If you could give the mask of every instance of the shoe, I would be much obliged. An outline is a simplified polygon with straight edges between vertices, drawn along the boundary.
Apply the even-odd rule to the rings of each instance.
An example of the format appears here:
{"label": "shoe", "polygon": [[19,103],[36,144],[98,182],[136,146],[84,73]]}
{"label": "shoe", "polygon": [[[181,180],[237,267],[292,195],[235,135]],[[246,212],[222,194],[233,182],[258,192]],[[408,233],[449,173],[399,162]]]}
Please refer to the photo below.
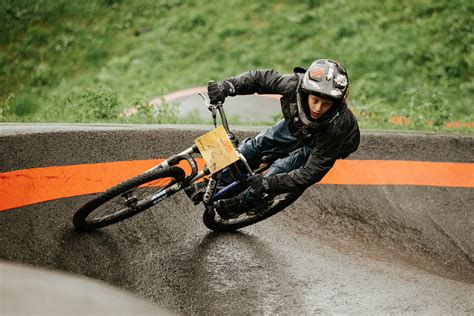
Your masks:
{"label": "shoe", "polygon": [[262,215],[268,208],[272,206],[273,202],[273,201],[272,197],[271,199],[266,199],[261,201],[254,206],[249,209],[246,213],[247,213],[247,215],[253,216],[257,215],[258,216]]}
{"label": "shoe", "polygon": [[214,202],[214,207],[216,211],[222,219],[226,220],[233,219],[238,217],[246,211],[247,205],[246,201],[244,197],[243,192],[234,197],[228,199],[224,199]]}
{"label": "shoe", "polygon": [[192,200],[195,205],[199,204],[203,199],[208,183],[208,180],[207,180],[195,183],[193,183],[184,189],[184,191],[188,197]]}

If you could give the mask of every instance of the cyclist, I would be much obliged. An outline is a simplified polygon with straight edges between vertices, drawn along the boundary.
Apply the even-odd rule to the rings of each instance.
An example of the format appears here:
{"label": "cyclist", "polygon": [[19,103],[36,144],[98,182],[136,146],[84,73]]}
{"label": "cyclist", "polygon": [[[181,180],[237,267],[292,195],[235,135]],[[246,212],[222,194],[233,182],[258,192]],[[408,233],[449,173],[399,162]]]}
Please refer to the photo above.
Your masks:
{"label": "cyclist", "polygon": [[[214,205],[217,212],[222,219],[232,219],[249,210],[256,212],[266,208],[273,195],[303,190],[320,181],[333,166],[336,160],[345,158],[358,149],[360,138],[360,133],[356,118],[347,107],[346,99],[349,91],[348,75],[344,67],[337,62],[327,59],[318,59],[311,64],[308,69],[297,67],[292,74],[280,74],[273,70],[258,70],[246,72],[219,82],[208,82],[208,93],[211,103],[223,102],[229,96],[255,94],[281,94],[280,102],[284,119],[252,138],[244,140],[238,147],[252,168],[258,167],[262,161],[262,156],[271,153],[289,153],[287,157],[276,160],[265,175],[255,175],[250,177],[250,187],[245,191],[232,198],[216,201]],[[186,192],[195,201],[202,196],[203,185],[195,186]]]}

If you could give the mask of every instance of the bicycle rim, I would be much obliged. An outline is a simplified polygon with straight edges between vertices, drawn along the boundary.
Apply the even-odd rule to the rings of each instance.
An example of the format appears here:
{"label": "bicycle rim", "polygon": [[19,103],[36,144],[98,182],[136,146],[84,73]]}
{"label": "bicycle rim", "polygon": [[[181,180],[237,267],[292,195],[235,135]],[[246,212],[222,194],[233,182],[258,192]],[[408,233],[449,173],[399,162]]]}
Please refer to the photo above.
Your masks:
{"label": "bicycle rim", "polygon": [[103,193],[98,194],[77,211],[73,219],[74,226],[81,231],[87,231],[92,230],[118,222],[135,215],[152,206],[151,197],[164,190],[174,183],[172,180],[179,181],[184,178],[184,171],[176,166],[171,168],[158,170],[140,175],[115,186]]}
{"label": "bicycle rim", "polygon": [[267,208],[261,211],[253,213],[251,212],[243,212],[243,214],[234,219],[225,220],[221,219],[213,209],[206,209],[203,216],[203,221],[206,227],[215,231],[230,231],[248,226],[257,223],[274,215],[281,211],[290,205],[301,196],[303,192],[296,192],[294,193],[287,193],[276,196],[271,205]]}

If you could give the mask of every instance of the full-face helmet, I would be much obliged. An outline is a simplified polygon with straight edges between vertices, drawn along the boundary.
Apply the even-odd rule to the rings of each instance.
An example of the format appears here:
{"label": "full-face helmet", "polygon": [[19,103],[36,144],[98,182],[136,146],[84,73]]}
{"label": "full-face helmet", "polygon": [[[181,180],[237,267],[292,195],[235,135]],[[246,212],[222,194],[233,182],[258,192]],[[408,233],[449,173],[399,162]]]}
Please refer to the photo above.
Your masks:
{"label": "full-face helmet", "polygon": [[317,128],[321,122],[317,122],[311,119],[307,100],[309,94],[324,98],[334,102],[332,107],[324,117],[323,121],[331,120],[334,115],[338,115],[338,113],[345,101],[349,91],[349,83],[347,73],[344,67],[337,62],[327,59],[318,59],[312,63],[308,69],[304,72],[297,91],[298,114],[303,124],[311,128]]}

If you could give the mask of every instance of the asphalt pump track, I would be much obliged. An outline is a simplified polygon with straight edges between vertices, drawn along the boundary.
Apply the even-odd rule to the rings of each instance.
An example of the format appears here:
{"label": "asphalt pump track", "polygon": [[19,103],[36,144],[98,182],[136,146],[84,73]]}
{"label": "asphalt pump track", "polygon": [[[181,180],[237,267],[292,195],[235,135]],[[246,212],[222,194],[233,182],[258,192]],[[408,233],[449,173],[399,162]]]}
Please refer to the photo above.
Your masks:
{"label": "asphalt pump track", "polygon": [[[99,311],[86,304],[70,304],[87,291],[89,296],[103,297],[106,290],[76,287],[75,278],[92,282],[101,282],[127,292],[138,300],[122,311],[154,312],[148,304],[153,303],[164,310],[179,314],[331,314],[335,313],[352,314],[474,314],[473,160],[473,136],[464,136],[363,131],[360,150],[336,170],[348,183],[338,183],[338,175],[308,189],[300,199],[284,211],[261,223],[230,233],[212,233],[202,223],[202,206],[195,206],[181,193],[128,220],[92,233],[78,233],[72,228],[71,216],[91,195],[68,191],[81,178],[80,188],[100,183],[110,165],[121,161],[131,168],[141,161],[164,158],[185,148],[208,128],[188,126],[52,125],[30,125],[2,124],[0,139],[1,183],[0,192],[3,209],[0,213],[0,275],[1,291],[0,312],[20,312],[28,306],[41,313],[46,301],[54,301],[58,310],[75,313]],[[40,302],[31,298],[38,295],[38,283],[45,289],[53,286],[44,275],[44,269],[68,274],[66,279],[58,279],[57,291]],[[366,164],[380,171],[373,175],[353,176]],[[241,140],[258,132],[258,128],[240,128],[237,134]],[[113,295],[104,296],[104,305],[120,307],[121,293],[114,301]],[[444,167],[447,174],[461,174],[460,179],[439,179]],[[99,170],[98,176],[81,168],[85,166]],[[56,197],[39,201],[34,199],[43,194]],[[34,281],[23,287],[14,286],[26,279]],[[427,168],[432,171],[421,177],[418,168]],[[401,180],[394,184],[392,174],[397,174]],[[63,171],[63,176],[57,176],[58,169]],[[26,267],[29,272],[17,271]]]}

